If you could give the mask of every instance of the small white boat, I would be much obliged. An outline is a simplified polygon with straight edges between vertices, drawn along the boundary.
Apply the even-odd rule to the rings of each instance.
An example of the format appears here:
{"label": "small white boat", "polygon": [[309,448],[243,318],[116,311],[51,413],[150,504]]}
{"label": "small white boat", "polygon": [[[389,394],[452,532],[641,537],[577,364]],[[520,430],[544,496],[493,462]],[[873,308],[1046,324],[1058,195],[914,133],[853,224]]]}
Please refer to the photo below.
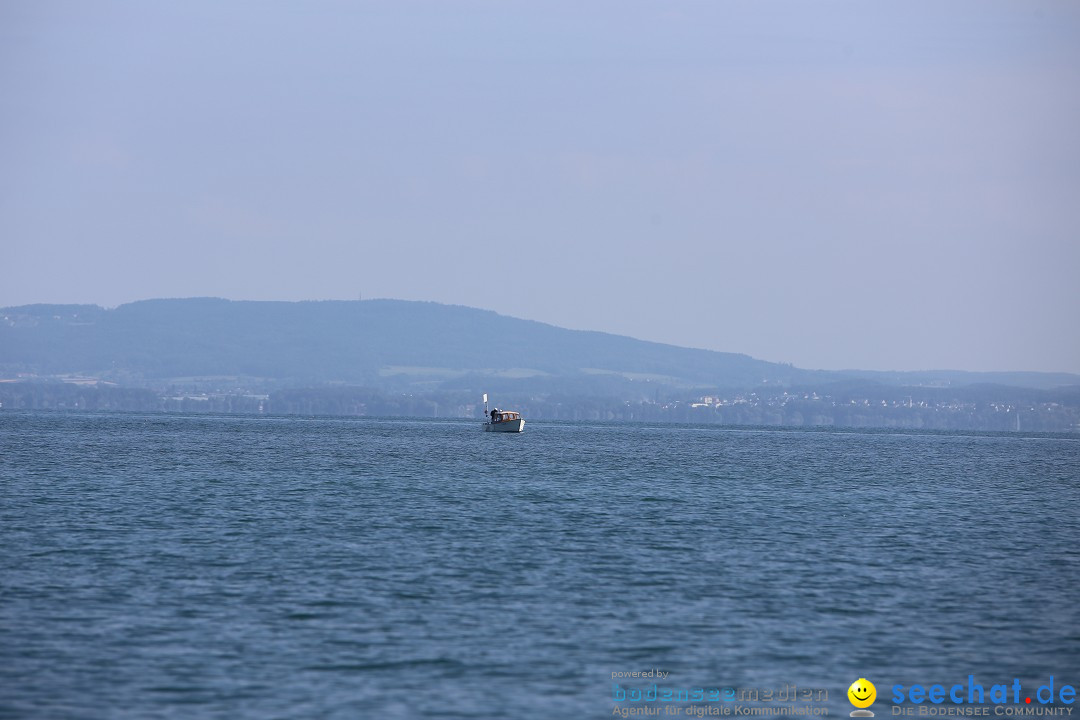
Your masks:
{"label": "small white boat", "polygon": [[513,432],[518,433],[523,432],[525,422],[518,412],[501,410],[494,408],[489,412],[487,407],[488,399],[486,392],[483,396],[485,418],[486,416],[489,420],[484,423],[483,427],[486,432]]}

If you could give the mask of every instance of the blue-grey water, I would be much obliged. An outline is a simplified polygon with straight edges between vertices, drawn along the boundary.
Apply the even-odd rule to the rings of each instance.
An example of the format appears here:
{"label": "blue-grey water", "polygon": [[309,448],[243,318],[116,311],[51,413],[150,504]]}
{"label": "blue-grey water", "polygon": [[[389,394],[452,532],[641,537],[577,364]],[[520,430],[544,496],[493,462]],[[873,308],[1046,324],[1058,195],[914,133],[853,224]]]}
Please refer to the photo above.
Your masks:
{"label": "blue-grey water", "polygon": [[673,687],[827,688],[829,714],[847,716],[846,686],[862,676],[878,684],[878,717],[888,717],[888,686],[964,682],[971,673],[984,683],[1080,683],[1080,438],[1021,435],[757,430],[711,427],[530,423],[522,435],[482,434],[478,422],[219,416],[0,412],[0,718],[584,718],[612,716],[615,690],[653,681],[613,679],[612,673],[662,669]]}

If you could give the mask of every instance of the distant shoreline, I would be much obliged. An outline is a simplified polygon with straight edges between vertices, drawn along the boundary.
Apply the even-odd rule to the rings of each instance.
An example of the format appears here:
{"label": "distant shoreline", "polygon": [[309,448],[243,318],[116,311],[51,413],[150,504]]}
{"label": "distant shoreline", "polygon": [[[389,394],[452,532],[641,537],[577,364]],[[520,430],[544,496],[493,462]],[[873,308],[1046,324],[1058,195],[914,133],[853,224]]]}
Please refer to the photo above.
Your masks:
{"label": "distant shoreline", "polygon": [[[733,393],[731,398],[707,397],[710,403],[682,400],[633,402],[608,398],[514,397],[514,403],[530,422],[545,421],[716,425],[720,427],[814,429],[966,431],[978,432],[1080,434],[1080,387],[1063,392],[1029,390],[1000,402],[991,391],[968,391],[961,396],[938,391],[942,399],[932,404],[903,393],[893,393],[892,401],[865,398],[840,402],[828,396],[793,395],[785,390],[771,396],[758,391]],[[161,391],[104,384],[10,381],[0,383],[0,411],[142,412],[151,413],[408,418],[481,420],[482,408],[470,396],[462,393],[398,393],[351,387],[302,388],[256,393]]]}

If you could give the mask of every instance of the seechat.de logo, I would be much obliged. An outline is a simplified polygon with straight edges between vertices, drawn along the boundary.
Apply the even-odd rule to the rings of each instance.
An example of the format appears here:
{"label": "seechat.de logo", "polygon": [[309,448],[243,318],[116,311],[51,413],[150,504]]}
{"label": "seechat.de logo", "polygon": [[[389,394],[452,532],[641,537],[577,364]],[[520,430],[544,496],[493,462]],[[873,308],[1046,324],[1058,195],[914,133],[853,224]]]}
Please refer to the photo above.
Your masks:
{"label": "seechat.de logo", "polygon": [[[1018,678],[1013,678],[1011,683],[986,684],[978,682],[974,675],[968,675],[967,682],[932,684],[928,685],[914,684],[909,687],[900,684],[892,686],[893,715],[915,715],[914,708],[906,705],[920,706],[919,715],[935,715],[958,714],[948,711],[947,707],[935,708],[939,705],[972,705],[993,706],[993,715],[1004,716],[1071,714],[1071,706],[1076,702],[1076,688],[1050,676],[1047,682],[1032,690],[1030,684],[1026,689]],[[990,715],[989,707],[977,714]]]}

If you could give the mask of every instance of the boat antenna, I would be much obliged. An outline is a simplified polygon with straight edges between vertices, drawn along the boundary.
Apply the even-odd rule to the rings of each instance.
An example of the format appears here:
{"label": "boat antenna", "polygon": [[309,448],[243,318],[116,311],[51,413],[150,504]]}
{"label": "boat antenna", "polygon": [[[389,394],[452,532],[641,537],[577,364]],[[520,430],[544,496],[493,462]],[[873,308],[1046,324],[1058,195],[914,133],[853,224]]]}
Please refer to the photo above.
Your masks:
{"label": "boat antenna", "polygon": [[486,393],[483,394],[484,412],[485,417],[489,416],[488,407],[488,396]]}

